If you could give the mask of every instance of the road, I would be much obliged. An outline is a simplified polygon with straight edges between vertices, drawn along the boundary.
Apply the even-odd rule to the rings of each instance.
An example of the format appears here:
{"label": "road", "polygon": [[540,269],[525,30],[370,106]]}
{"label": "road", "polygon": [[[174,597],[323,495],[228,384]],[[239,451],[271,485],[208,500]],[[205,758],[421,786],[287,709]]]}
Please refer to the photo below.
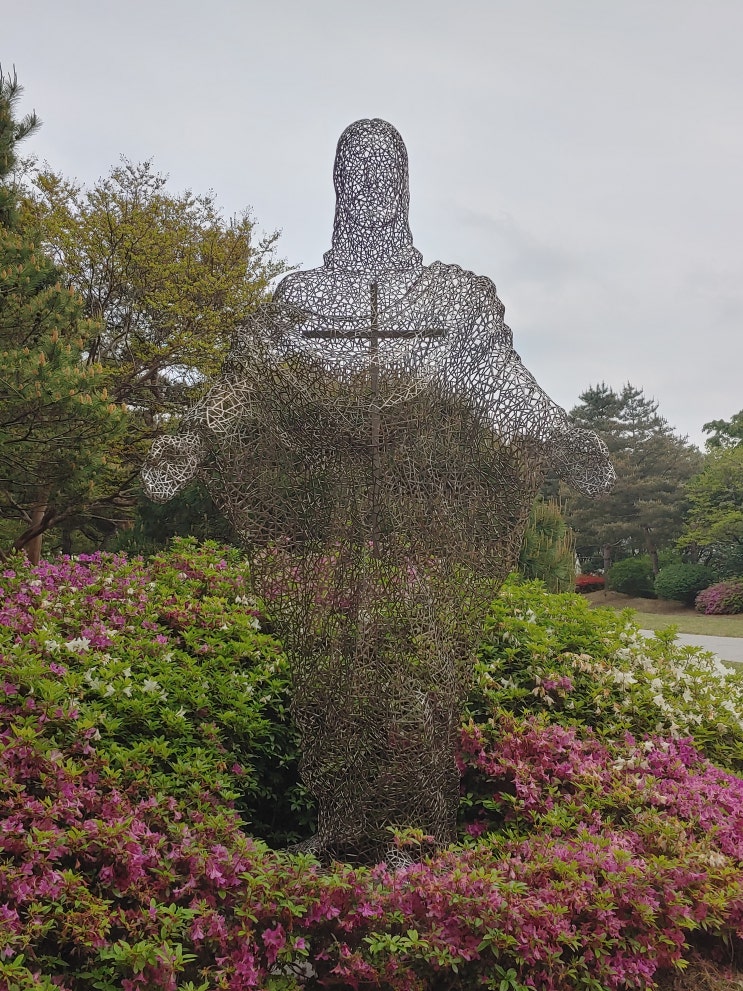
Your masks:
{"label": "road", "polygon": [[[739,663],[743,663],[743,638],[699,635],[679,633],[676,636],[676,642],[683,645],[698,646],[710,651],[717,655],[720,659]],[[643,635],[649,637],[655,636],[653,631],[639,630]]]}

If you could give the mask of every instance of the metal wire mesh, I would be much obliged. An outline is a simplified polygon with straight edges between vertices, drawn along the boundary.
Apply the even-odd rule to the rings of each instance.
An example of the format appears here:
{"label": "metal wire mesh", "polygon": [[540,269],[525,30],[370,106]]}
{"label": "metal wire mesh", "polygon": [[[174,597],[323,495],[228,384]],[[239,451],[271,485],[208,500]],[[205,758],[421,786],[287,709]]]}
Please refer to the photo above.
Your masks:
{"label": "metal wire mesh", "polygon": [[348,127],[339,140],[334,172],[337,200],[332,245],[319,269],[289,274],[278,286],[272,302],[253,315],[238,332],[220,378],[183,419],[176,434],[157,439],[141,475],[150,498],[165,502],[198,473],[250,551],[256,589],[270,605],[293,668],[293,712],[302,740],[302,774],[318,803],[318,831],[309,846],[322,856],[379,857],[389,846],[391,828],[418,827],[441,845],[453,840],[458,799],[455,736],[485,610],[517,556],[531,504],[547,472],[554,471],[585,493],[596,494],[611,486],[614,476],[605,445],[592,433],[574,427],[519,361],[493,282],[450,264],[423,265],[408,226],[408,169],[406,149],[396,129],[382,120],[361,120]]}

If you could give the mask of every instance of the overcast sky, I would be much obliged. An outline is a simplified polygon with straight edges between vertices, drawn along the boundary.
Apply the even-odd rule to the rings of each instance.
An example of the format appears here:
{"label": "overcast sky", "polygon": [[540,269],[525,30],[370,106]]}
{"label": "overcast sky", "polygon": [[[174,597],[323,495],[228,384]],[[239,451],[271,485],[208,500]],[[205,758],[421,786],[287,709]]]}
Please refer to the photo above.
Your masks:
{"label": "overcast sky", "polygon": [[411,184],[411,228],[425,261],[453,262],[494,279],[522,358],[547,393],[568,409],[589,384],[631,382],[660,403],[660,411],[679,432],[702,444],[702,423],[743,409],[743,0],[313,0],[213,0],[204,4],[192,0],[32,0],[5,5],[0,22],[0,61],[6,70],[14,63],[24,90],[22,110],[36,109],[45,125],[25,147],[57,170],[90,184],[124,156],[135,161],[151,158],[176,189],[213,190],[228,215],[250,205],[264,230],[281,229],[280,255],[304,268],[316,266],[329,246],[334,202],[331,171],[337,137],[348,123],[362,117],[384,117],[399,129],[409,149]]}

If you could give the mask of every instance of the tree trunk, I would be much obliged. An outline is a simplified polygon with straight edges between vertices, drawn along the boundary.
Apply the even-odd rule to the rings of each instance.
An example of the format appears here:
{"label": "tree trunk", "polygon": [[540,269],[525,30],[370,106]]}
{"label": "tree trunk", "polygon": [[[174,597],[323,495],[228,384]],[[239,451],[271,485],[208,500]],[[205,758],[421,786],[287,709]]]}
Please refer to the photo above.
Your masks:
{"label": "tree trunk", "polygon": [[612,545],[607,543],[602,546],[603,560],[603,566],[604,574],[606,575],[611,567],[612,561]]}
{"label": "tree trunk", "polygon": [[[40,562],[43,534],[42,529],[25,544],[25,549],[31,565],[36,565]],[[34,507],[31,514],[30,530],[35,530],[42,525],[47,508],[45,502]]]}
{"label": "tree trunk", "polygon": [[653,573],[657,576],[659,572],[659,564],[657,547],[652,536],[652,528],[648,526],[644,526],[645,545],[652,562]]}
{"label": "tree trunk", "polygon": [[32,509],[29,524],[24,532],[19,535],[14,542],[13,547],[16,551],[25,551],[32,565],[38,564],[40,559],[43,535],[45,531],[60,520],[55,517],[55,507],[48,503],[50,492],[48,488],[39,494],[38,500]]}

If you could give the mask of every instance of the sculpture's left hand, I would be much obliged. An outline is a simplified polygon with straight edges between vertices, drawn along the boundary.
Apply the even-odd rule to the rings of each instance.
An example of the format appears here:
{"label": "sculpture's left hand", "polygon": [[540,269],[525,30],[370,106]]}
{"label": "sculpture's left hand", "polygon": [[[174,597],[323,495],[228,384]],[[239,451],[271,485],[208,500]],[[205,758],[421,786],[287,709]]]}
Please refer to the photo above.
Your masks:
{"label": "sculpture's left hand", "polygon": [[566,423],[563,429],[553,439],[552,466],[557,475],[569,485],[585,495],[594,496],[610,490],[617,478],[606,445],[594,432]]}

